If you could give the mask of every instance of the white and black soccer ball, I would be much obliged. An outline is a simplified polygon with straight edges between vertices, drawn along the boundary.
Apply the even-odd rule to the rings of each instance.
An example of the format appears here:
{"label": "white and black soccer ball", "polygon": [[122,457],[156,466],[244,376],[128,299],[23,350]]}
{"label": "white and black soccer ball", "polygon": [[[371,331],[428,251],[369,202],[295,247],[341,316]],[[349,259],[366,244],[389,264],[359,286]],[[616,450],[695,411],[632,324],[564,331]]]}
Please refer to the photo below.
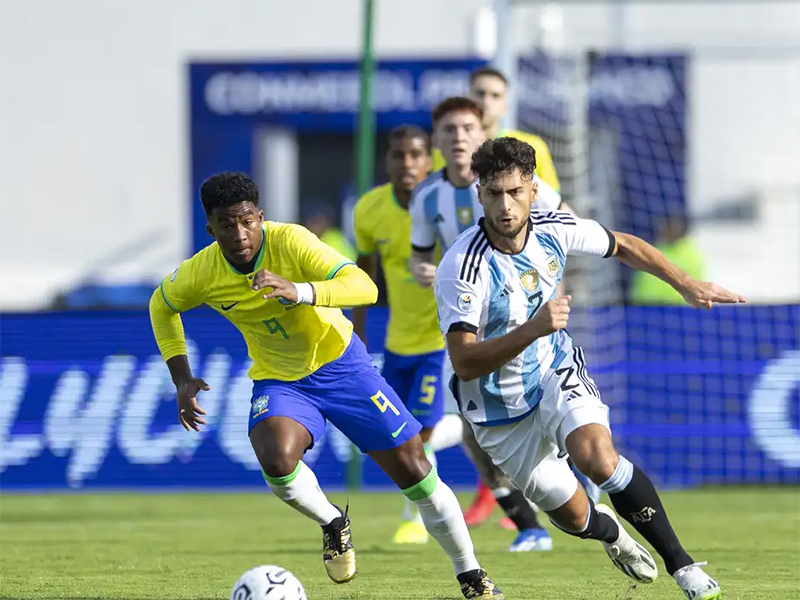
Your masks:
{"label": "white and black soccer ball", "polygon": [[273,565],[262,565],[251,569],[245,572],[234,585],[230,595],[230,600],[307,600],[307,596],[301,583],[293,574],[281,567]]}

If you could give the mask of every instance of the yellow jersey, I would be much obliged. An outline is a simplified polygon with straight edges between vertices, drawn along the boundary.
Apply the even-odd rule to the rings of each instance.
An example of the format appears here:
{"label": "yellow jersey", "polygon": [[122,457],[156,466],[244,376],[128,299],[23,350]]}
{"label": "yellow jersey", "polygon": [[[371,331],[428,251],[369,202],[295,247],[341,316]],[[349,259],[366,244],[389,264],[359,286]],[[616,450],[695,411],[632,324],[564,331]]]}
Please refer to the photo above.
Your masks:
{"label": "yellow jersey", "polygon": [[401,207],[396,198],[391,183],[375,188],[360,198],[354,209],[354,227],[357,250],[362,254],[379,253],[386,282],[390,313],[385,346],[390,352],[404,356],[418,355],[443,350],[445,343],[438,326],[438,318],[433,288],[420,287],[410,272],[408,264],[411,254],[411,217],[408,210]]}
{"label": "yellow jersey", "polygon": [[[253,364],[248,374],[253,380],[272,379],[291,381],[301,379],[342,355],[350,342],[353,326],[340,309],[302,304],[289,304],[281,299],[264,300],[263,296],[268,290],[252,290],[253,275],[263,268],[292,282],[312,282],[332,279],[344,266],[354,264],[300,225],[265,222],[262,244],[253,273],[244,274],[235,269],[225,258],[218,244],[214,242],[184,262],[160,284],[160,295],[174,313],[184,312],[201,304],[206,304],[229,320],[243,335]],[[177,344],[172,344],[168,350],[163,342],[172,340],[157,336],[165,360],[183,353]],[[151,313],[155,331],[157,325],[151,302]]]}
{"label": "yellow jersey", "polygon": [[[546,183],[556,191],[560,193],[560,184],[552,157],[547,144],[541,137],[531,134],[516,130],[502,130],[497,137],[511,137],[527,143],[534,148],[537,163],[536,174]],[[434,147],[432,155],[432,171],[438,171],[445,167],[445,162],[441,152]]]}

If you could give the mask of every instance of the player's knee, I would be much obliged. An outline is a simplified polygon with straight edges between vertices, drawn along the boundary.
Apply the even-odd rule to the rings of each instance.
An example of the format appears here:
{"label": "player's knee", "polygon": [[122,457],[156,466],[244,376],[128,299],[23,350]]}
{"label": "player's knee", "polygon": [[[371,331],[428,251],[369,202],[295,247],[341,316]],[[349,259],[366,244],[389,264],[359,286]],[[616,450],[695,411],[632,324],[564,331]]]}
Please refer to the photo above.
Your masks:
{"label": "player's knee", "polygon": [[607,429],[599,425],[593,424],[578,429],[570,434],[567,439],[567,444],[570,456],[576,468],[594,482],[599,485],[606,481],[614,474],[619,458]]}
{"label": "player's knee", "polygon": [[264,443],[257,443],[253,440],[253,447],[262,470],[270,477],[284,477],[293,473],[300,458],[294,450],[294,444],[288,439],[273,438],[264,441]]}
{"label": "player's knee", "polygon": [[261,467],[268,477],[284,477],[293,473],[297,466],[297,459],[284,455],[263,455],[258,457]]}

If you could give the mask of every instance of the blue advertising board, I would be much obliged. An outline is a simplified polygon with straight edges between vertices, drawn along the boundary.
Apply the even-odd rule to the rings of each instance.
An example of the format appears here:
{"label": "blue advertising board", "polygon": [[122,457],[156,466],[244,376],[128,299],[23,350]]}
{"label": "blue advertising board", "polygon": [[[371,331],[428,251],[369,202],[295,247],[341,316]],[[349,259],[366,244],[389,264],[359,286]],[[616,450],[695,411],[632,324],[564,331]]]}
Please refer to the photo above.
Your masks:
{"label": "blue advertising board", "polygon": [[[199,309],[183,315],[193,369],[212,386],[200,397],[210,422],[201,434],[186,432],[177,424],[173,385],[152,337],[146,312],[4,314],[0,331],[0,481],[3,489],[136,488],[233,488],[263,485],[246,433],[251,385],[245,346],[235,328],[210,310]],[[758,306],[705,311],[682,308],[626,308],[621,333],[626,341],[616,361],[600,354],[588,356],[589,370],[601,384],[611,374],[626,383],[611,405],[613,433],[621,451],[648,470],[661,485],[800,483],[800,306]],[[331,427],[326,438],[305,457],[324,486],[344,486],[352,446]],[[457,447],[438,455],[443,479],[456,486],[474,485],[476,474]],[[386,319],[386,309],[375,308],[369,311],[369,349],[380,363]],[[363,483],[369,489],[391,484],[368,458],[363,463]]]}
{"label": "blue advertising board", "polygon": [[[544,136],[552,144],[557,164],[562,158],[568,166],[574,157],[559,157],[557,149],[574,141],[563,137],[573,128],[566,125],[567,119],[580,119],[576,111],[586,114],[592,140],[604,139],[595,151],[603,157],[589,165],[593,194],[602,188],[614,201],[614,223],[606,223],[652,241],[663,216],[686,213],[686,57],[679,54],[649,55],[594,54],[587,74],[576,75],[559,67],[564,60],[536,54],[519,59],[517,79],[519,128]],[[276,126],[292,129],[300,135],[352,134],[356,129],[359,92],[357,61],[259,62],[197,62],[189,65],[192,182],[191,205],[193,216],[192,250],[196,252],[210,242],[205,230],[205,218],[196,196],[203,179],[221,170],[254,171],[254,140],[261,127]],[[446,60],[380,60],[374,85],[377,133],[403,123],[431,128],[430,110],[444,97],[467,94],[469,73],[486,61],[470,58]],[[583,82],[587,86],[586,98],[577,101],[574,94]],[[304,172],[319,170],[312,165]],[[346,163],[348,170],[355,160]]]}

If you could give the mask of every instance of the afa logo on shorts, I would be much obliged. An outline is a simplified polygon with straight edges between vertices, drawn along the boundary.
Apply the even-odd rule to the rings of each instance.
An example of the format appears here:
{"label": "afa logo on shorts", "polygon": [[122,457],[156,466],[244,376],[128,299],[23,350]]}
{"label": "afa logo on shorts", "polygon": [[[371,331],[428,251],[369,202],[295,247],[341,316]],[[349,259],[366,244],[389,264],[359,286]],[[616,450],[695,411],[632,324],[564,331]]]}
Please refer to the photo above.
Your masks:
{"label": "afa logo on shorts", "polygon": [[269,396],[262,396],[257,398],[253,401],[252,406],[253,417],[257,417],[267,412],[268,412],[268,408]]}

